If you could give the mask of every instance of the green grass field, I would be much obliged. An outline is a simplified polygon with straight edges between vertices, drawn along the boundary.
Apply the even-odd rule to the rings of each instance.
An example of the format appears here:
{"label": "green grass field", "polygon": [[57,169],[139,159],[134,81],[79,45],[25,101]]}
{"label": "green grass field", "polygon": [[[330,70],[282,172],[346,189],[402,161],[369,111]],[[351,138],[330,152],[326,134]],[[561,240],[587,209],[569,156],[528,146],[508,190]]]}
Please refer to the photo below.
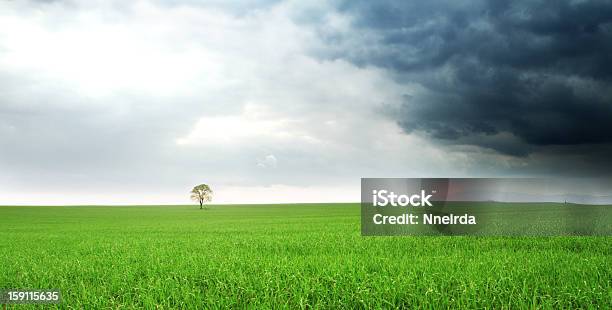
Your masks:
{"label": "green grass field", "polygon": [[236,205],[212,206],[211,210],[199,210],[194,206],[91,207],[0,207],[0,288],[61,288],[64,308],[218,308],[250,306],[254,308],[401,308],[408,307],[431,308],[612,308],[612,237],[361,237],[360,232],[360,208],[358,204],[297,204],[293,205]]}

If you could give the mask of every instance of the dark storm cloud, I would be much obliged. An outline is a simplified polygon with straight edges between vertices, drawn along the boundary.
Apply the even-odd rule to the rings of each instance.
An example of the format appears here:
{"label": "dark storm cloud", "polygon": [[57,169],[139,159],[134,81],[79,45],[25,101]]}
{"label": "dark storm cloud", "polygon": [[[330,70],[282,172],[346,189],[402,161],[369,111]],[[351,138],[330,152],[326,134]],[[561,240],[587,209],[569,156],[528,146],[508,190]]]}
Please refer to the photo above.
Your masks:
{"label": "dark storm cloud", "polygon": [[344,33],[322,32],[338,48],[332,57],[344,58],[361,65],[372,65],[388,69],[400,80],[421,86],[407,95],[404,103],[390,112],[406,132],[421,132],[446,143],[475,145],[493,149],[501,153],[522,156],[555,145],[592,145],[596,147],[612,143],[612,1],[491,1],[463,3],[458,1],[348,1],[339,7],[340,11],[352,17],[353,32]]}

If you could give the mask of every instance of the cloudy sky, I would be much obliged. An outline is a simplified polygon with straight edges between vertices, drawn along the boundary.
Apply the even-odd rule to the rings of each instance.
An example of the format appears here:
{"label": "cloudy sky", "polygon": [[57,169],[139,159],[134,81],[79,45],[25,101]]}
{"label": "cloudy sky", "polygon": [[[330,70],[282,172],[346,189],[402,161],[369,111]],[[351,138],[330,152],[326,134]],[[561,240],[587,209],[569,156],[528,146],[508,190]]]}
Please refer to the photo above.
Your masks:
{"label": "cloudy sky", "polygon": [[187,203],[191,186],[205,181],[215,190],[215,202],[359,201],[360,177],[409,177],[608,176],[612,169],[612,2],[608,1],[245,1],[90,1],[0,1],[0,204],[157,203]]}

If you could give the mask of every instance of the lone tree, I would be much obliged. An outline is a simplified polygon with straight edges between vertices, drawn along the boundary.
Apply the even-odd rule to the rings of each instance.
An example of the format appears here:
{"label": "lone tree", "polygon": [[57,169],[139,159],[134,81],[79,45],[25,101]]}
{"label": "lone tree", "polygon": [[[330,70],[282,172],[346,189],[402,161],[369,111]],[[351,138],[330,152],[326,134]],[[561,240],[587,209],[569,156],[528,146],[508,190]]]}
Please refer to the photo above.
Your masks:
{"label": "lone tree", "polygon": [[209,202],[212,200],[212,196],[213,192],[208,185],[204,184],[202,184],[195,186],[191,191],[191,199],[197,202],[199,202],[200,206],[200,210],[201,209],[205,208],[203,207],[205,202]]}

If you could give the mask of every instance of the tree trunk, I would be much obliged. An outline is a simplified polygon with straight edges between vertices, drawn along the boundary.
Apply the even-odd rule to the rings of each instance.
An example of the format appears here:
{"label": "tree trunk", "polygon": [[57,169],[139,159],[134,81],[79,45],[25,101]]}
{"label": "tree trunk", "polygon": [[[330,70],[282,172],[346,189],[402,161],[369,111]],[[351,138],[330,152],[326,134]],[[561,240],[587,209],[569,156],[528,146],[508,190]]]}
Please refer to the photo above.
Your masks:
{"label": "tree trunk", "polygon": [[200,209],[203,209],[203,201],[200,201]]}

